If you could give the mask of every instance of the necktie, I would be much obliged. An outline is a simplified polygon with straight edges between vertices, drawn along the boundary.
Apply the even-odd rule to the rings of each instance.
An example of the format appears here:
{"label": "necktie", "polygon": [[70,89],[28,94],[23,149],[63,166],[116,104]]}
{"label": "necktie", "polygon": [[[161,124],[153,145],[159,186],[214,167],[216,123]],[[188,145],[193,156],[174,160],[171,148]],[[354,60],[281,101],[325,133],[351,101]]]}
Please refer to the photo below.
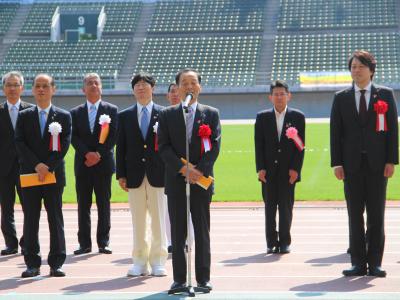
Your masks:
{"label": "necktie", "polygon": [[95,122],[97,111],[96,112],[96,107],[95,105],[91,105],[89,111],[89,123],[91,132],[93,133]]}
{"label": "necktie", "polygon": [[367,119],[367,107],[366,103],[365,94],[366,90],[360,90],[361,96],[360,95],[359,112],[359,116],[362,124],[366,124],[365,123]]}
{"label": "necktie", "polygon": [[18,114],[18,110],[16,106],[14,105],[13,105],[10,110],[10,116],[13,127],[15,130]]}
{"label": "necktie", "polygon": [[46,123],[46,112],[45,110],[41,110],[40,113],[40,126],[41,134],[42,138],[44,134],[44,131]]}
{"label": "necktie", "polygon": [[148,111],[146,107],[143,107],[142,109],[142,113],[140,125],[141,132],[144,139],[146,139],[146,137],[149,125],[149,120]]}
{"label": "necktie", "polygon": [[189,141],[190,142],[191,142],[192,130],[193,129],[194,113],[193,108],[189,106],[188,108],[188,112],[186,116],[186,129],[187,137]]}

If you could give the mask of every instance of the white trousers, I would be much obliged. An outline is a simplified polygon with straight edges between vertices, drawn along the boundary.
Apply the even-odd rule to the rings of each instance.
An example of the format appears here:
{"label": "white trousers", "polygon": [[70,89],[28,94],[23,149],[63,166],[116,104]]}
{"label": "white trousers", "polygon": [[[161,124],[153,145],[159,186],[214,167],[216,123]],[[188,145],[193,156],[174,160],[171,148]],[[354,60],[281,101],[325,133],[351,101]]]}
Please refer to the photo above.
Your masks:
{"label": "white trousers", "polygon": [[[164,266],[168,257],[165,218],[165,211],[167,206],[167,202],[163,187],[161,188],[154,187],[150,185],[146,176],[139,188],[129,189],[128,197],[132,219],[133,229],[133,246],[132,257],[134,265],[143,266],[149,265],[153,267],[158,266]],[[147,237],[147,213],[150,218],[150,224],[151,234]]]}

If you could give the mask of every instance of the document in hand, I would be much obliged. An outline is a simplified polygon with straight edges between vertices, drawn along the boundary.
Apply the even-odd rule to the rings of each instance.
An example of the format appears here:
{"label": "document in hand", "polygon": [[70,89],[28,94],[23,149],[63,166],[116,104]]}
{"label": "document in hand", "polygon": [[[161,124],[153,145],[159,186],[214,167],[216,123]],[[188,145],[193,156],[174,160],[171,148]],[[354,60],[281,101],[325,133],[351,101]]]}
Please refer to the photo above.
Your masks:
{"label": "document in hand", "polygon": [[39,178],[38,173],[25,174],[21,174],[20,177],[21,188],[43,185],[52,184],[56,183],[56,179],[54,171],[53,173],[48,173],[46,176],[44,181],[39,181]]}
{"label": "document in hand", "polygon": [[[214,180],[215,179],[211,176],[207,177],[203,176],[195,183],[204,189],[207,190],[211,184]],[[185,164],[188,162],[183,158],[181,158],[181,161]],[[193,166],[190,162],[189,165],[190,167],[194,167]]]}

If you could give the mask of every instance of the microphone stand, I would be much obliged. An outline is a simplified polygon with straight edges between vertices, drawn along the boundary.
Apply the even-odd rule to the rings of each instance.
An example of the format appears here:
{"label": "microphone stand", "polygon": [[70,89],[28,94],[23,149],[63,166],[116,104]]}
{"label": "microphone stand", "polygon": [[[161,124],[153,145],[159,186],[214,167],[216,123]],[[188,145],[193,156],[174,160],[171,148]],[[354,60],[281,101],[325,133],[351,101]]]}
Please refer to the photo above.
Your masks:
{"label": "microphone stand", "polygon": [[[186,258],[187,266],[187,286],[181,288],[171,289],[168,292],[168,294],[174,294],[187,293],[189,297],[195,297],[195,292],[202,293],[208,293],[211,291],[207,288],[197,287],[192,287],[191,265],[192,247],[190,243],[188,243]],[[185,126],[185,135],[186,157],[186,171],[185,175],[186,183],[186,205],[187,205],[186,209],[187,231],[187,241],[193,239],[191,236],[190,225],[190,192],[189,171],[190,173],[189,166],[189,140],[187,132],[187,126]],[[184,117],[186,123],[188,111],[188,106],[183,105]]]}

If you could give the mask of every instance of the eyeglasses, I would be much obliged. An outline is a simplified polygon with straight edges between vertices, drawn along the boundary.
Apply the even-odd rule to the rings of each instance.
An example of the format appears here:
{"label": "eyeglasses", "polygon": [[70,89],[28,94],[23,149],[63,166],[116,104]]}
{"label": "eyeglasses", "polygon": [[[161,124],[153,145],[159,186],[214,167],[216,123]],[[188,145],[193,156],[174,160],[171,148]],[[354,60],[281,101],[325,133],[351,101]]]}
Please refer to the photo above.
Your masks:
{"label": "eyeglasses", "polygon": [[5,87],[8,88],[18,88],[22,86],[21,84],[5,84]]}
{"label": "eyeglasses", "polygon": [[40,89],[40,88],[44,89],[48,89],[52,86],[49,84],[45,84],[39,85],[41,84],[37,84],[33,86],[35,89]]}

